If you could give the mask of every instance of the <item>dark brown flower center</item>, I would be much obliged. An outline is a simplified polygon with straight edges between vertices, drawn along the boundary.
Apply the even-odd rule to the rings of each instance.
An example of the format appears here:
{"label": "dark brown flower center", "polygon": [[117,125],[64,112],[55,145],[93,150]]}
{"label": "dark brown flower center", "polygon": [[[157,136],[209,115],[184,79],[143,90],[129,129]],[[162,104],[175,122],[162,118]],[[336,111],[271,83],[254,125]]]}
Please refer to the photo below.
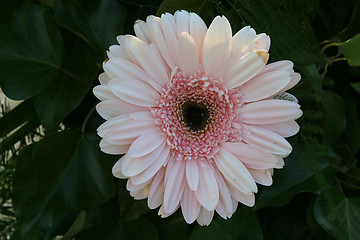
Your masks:
{"label": "dark brown flower center", "polygon": [[210,114],[209,111],[205,105],[200,103],[190,101],[186,102],[182,105],[182,114],[183,120],[185,124],[190,130],[195,131],[201,130],[205,128],[208,122]]}

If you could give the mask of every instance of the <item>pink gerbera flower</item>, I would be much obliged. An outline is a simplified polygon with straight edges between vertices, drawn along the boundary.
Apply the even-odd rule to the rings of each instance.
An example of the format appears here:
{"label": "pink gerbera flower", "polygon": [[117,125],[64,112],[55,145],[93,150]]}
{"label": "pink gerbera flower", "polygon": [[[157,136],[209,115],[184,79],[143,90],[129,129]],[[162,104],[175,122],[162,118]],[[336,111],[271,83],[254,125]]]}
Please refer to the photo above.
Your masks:
{"label": "pink gerbera flower", "polygon": [[217,16],[208,28],[197,14],[178,10],[174,15],[167,13],[159,17],[149,16],[145,22],[137,21],[134,26],[136,36],[128,35],[117,37],[119,45],[111,46],[108,52],[108,58],[103,65],[104,71],[99,78],[101,85],[94,88],[94,93],[101,101],[97,106],[97,111],[107,121],[99,127],[98,133],[102,138],[100,146],[105,153],[114,154],[124,154],[113,167],[113,173],[115,177],[128,179],[127,188],[135,199],[148,198],[148,206],[152,209],[160,207],[159,215],[166,217],[172,214],[180,207],[186,222],[191,223],[197,220],[200,225],[210,225],[215,210],[222,218],[229,218],[235,211],[239,202],[248,206],[254,206],[254,195],[257,191],[256,183],[267,186],[272,184],[272,173],[274,168],[282,168],[284,164],[283,158],[291,152],[291,146],[284,138],[296,134],[300,128],[295,121],[302,113],[295,97],[285,91],[291,88],[299,82],[300,74],[294,73],[292,61],[281,61],[266,65],[270,43],[269,37],[265,34],[258,34],[247,25],[233,36],[230,24],[225,17]]}

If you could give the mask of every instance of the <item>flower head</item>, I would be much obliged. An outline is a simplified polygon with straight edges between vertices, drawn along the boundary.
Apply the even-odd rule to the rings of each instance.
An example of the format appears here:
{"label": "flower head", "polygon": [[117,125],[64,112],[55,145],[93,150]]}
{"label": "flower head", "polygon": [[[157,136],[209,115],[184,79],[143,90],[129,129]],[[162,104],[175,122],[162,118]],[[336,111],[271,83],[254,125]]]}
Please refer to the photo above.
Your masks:
{"label": "flower head", "polygon": [[254,206],[254,195],[257,191],[256,183],[267,186],[272,185],[272,173],[274,168],[282,168],[284,164],[283,158],[291,152],[291,146],[284,138],[296,134],[299,128],[295,120],[303,114],[295,97],[285,91],[291,88],[299,82],[300,75],[294,72],[292,61],[281,61],[267,64],[270,39],[266,34],[258,34],[247,25],[233,36],[230,24],[225,17],[216,17],[208,28],[198,15],[184,11],[178,11],[173,15],[166,13],[159,17],[149,16],[145,22],[137,21],[134,26],[136,36],[127,35],[116,38],[120,45],[111,46],[108,52],[108,58],[103,65],[104,71],[99,78],[101,85],[94,87],[94,93],[101,101],[97,106],[97,111],[107,121],[99,127],[98,133],[102,138],[100,146],[105,153],[114,154],[126,154],[117,161],[112,170],[115,177],[128,179],[127,188],[135,199],[148,198],[148,206],[152,209],[160,207],[159,215],[167,217],[180,208],[187,223],[193,223],[196,219],[201,226],[210,224],[215,210],[222,218],[229,218],[235,211],[239,202],[248,206]]}

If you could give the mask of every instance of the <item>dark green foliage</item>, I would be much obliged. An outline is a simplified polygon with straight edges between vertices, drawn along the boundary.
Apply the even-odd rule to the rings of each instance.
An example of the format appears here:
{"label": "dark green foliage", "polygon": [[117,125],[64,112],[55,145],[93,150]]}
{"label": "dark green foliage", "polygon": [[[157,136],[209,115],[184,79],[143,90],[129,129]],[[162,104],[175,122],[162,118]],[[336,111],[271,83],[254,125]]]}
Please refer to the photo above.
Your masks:
{"label": "dark green foliage", "polygon": [[[52,239],[56,236],[62,236],[66,239],[103,239],[107,240],[128,239],[355,239],[360,239],[359,227],[360,217],[360,166],[359,161],[360,139],[360,120],[359,17],[360,1],[290,0],[199,0],[193,1],[153,0],[64,0],[14,1],[0,0],[0,88],[10,99],[23,100],[16,108],[8,109],[7,103],[1,102],[0,121],[0,239]],[[165,220],[159,217],[156,210],[149,210],[146,200],[134,201],[126,189],[125,181],[112,178],[111,167],[118,158],[100,152],[96,129],[104,121],[93,111],[97,101],[91,91],[96,84],[107,49],[116,42],[116,35],[133,33],[133,24],[137,18],[145,20],[148,15],[160,15],[165,12],[173,12],[178,9],[184,9],[198,13],[209,24],[216,15],[224,15],[229,19],[234,33],[244,26],[251,25],[258,33],[265,32],[271,37],[270,62],[286,59],[294,61],[296,71],[302,74],[302,81],[291,91],[298,99],[304,113],[298,121],[301,128],[299,134],[289,139],[294,149],[291,155],[285,159],[285,168],[274,173],[274,184],[270,187],[259,187],[255,208],[250,208],[239,205],[237,212],[227,221],[216,215],[209,227],[185,224],[180,210]]]}

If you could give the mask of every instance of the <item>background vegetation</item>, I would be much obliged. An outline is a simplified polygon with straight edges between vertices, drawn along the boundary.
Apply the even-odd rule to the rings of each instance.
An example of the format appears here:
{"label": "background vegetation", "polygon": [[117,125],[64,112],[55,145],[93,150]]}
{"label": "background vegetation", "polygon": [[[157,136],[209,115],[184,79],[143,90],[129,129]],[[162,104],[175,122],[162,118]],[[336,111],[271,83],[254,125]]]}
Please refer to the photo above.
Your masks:
{"label": "background vegetation", "polygon": [[[91,0],[40,0],[14,1],[0,0],[0,87],[8,98],[23,101],[16,107],[10,110],[6,101],[1,102],[0,129],[0,239],[106,239],[337,239],[360,239],[360,172],[359,168],[360,128],[359,114],[360,94],[360,0],[301,0],[182,0]],[[275,171],[273,186],[260,188],[254,208],[240,207],[231,219],[224,220],[216,216],[210,226],[186,225],[179,211],[167,219],[161,219],[155,210],[149,211],[145,201],[133,201],[125,187],[125,181],[112,178],[111,167],[119,157],[106,155],[99,150],[96,129],[103,121],[94,110],[97,101],[90,90],[98,83],[97,76],[102,72],[101,65],[109,46],[116,43],[116,35],[133,33],[132,25],[136,19],[145,19],[149,15],[159,15],[165,11],[173,13],[178,8],[196,12],[209,24],[215,15],[225,15],[231,23],[234,33],[246,25],[251,25],[258,33],[265,32],[271,36],[270,62],[285,59],[294,61],[296,70],[302,74],[302,80],[291,92],[298,98],[305,114],[299,121],[301,132],[290,139],[295,151],[285,159],[286,165],[282,170]]]}

